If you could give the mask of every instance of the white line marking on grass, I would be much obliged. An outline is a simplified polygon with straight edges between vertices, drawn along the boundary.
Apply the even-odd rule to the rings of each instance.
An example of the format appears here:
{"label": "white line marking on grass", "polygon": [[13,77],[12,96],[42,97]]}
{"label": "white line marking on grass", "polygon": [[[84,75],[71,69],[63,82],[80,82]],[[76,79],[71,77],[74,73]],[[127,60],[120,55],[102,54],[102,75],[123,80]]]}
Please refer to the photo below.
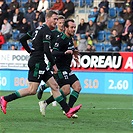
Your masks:
{"label": "white line marking on grass", "polygon": [[96,110],[133,110],[133,108],[91,108],[89,109]]}

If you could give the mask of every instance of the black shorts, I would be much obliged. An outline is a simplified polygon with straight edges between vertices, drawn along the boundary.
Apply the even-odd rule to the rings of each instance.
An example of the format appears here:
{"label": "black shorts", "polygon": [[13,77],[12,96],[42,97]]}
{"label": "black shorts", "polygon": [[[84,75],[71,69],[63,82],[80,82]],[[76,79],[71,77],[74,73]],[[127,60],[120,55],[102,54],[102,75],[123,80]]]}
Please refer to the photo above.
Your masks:
{"label": "black shorts", "polygon": [[57,72],[59,73],[56,75],[56,80],[58,84],[60,87],[60,88],[65,85],[69,84],[71,87],[73,83],[79,80],[75,74],[71,71],[71,72],[65,70],[61,70]]}
{"label": "black shorts", "polygon": [[29,71],[28,76],[28,80],[31,82],[36,82],[40,83],[42,79],[45,83],[46,82],[53,76],[51,72],[48,68],[46,63],[43,61],[37,61],[36,59],[30,58],[28,63]]}

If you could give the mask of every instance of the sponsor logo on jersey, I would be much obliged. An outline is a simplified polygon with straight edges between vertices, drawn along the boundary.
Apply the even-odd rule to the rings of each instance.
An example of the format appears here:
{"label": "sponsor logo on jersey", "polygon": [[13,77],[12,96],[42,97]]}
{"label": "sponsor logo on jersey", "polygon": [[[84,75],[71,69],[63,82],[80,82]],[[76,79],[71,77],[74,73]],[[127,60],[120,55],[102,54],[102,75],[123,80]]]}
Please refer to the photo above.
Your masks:
{"label": "sponsor logo on jersey", "polygon": [[55,43],[55,45],[53,46],[58,47],[59,45],[59,43]]}
{"label": "sponsor logo on jersey", "polygon": [[69,45],[71,45],[71,42],[69,42]]}
{"label": "sponsor logo on jersey", "polygon": [[46,71],[39,70],[39,74],[44,74],[45,72]]}
{"label": "sponsor logo on jersey", "polygon": [[50,35],[46,35],[46,39],[49,40],[51,39],[51,36]]}

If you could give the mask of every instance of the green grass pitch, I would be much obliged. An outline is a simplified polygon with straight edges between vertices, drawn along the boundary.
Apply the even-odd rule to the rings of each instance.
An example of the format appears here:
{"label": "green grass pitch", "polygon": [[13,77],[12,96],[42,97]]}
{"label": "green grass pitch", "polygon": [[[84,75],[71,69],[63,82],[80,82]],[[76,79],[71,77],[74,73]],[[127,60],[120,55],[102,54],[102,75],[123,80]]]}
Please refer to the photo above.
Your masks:
{"label": "green grass pitch", "polygon": [[[82,104],[82,106],[81,110],[77,113],[79,117],[78,119],[68,119],[62,112],[59,105],[58,104],[55,108],[51,105],[47,106],[46,116],[44,117],[40,115],[38,103],[39,101],[36,96],[31,96],[19,99],[9,103],[7,109],[7,113],[5,116],[1,111],[0,114],[0,133],[133,133],[133,126],[131,125],[131,121],[133,118],[133,96],[129,95],[112,95],[90,94],[80,94],[79,98],[75,105]],[[6,92],[0,91],[0,96],[8,94],[12,92]],[[44,93],[42,99],[46,99],[50,94],[48,93]]]}

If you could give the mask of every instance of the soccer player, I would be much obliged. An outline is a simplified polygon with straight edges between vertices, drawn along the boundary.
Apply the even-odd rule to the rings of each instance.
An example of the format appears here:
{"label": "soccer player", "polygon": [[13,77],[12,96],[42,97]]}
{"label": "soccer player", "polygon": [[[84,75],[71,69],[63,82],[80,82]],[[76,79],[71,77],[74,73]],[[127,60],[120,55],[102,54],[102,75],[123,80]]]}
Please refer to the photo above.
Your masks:
{"label": "soccer player", "polygon": [[[68,20],[66,20],[64,25],[65,29],[65,33],[60,36],[55,43],[52,54],[55,56],[55,62],[57,66],[58,70],[58,71],[57,75],[56,73],[57,81],[63,93],[66,97],[69,93],[70,94],[69,100],[68,105],[71,107],[73,107],[74,103],[77,101],[79,94],[81,90],[81,86],[79,80],[76,75],[72,72],[70,67],[73,56],[77,51],[75,51],[75,49],[72,38],[75,32],[76,26],[74,20],[70,19]],[[45,115],[45,111],[47,106],[54,101],[53,95],[46,100],[44,101],[40,101],[39,104],[42,115]],[[72,89],[74,90],[70,93],[70,87],[74,88]]]}
{"label": "soccer player", "polygon": [[[52,54],[51,54],[49,46],[51,41],[51,36],[52,34],[50,29],[54,29],[56,26],[57,21],[58,17],[57,18],[57,13],[53,11],[49,11],[46,15],[46,23],[36,29],[33,36],[32,35],[30,32],[21,38],[20,41],[24,47],[30,54],[30,58],[28,62],[29,71],[28,76],[29,84],[28,88],[18,90],[16,92],[6,96],[1,96],[0,99],[0,103],[1,109],[5,115],[6,113],[6,111],[7,103],[17,99],[20,98],[31,95],[35,95],[39,85],[41,81],[42,80],[47,83],[50,87],[54,98],[60,105],[66,113],[67,118],[71,118],[74,113],[78,111],[81,107],[81,105],[79,105],[71,109],[65,101],[59,90],[59,86],[58,85],[51,73],[50,70],[47,69],[47,66],[44,60],[44,53],[45,53],[52,66],[55,73],[58,71],[57,67],[54,62]],[[28,40],[32,38],[33,50],[30,49],[27,44],[27,40]]]}
{"label": "soccer player", "polygon": [[[57,39],[64,31],[64,27],[65,17],[63,15],[59,15],[58,18],[57,25],[57,29],[56,27],[53,31],[52,29],[52,38],[51,47],[51,51],[53,48],[53,46]],[[43,91],[49,87],[47,84],[43,84],[45,85],[40,85],[39,90],[37,94],[37,98],[40,99],[42,98]],[[48,63],[49,64],[49,68],[51,69],[51,65],[52,64]]]}

